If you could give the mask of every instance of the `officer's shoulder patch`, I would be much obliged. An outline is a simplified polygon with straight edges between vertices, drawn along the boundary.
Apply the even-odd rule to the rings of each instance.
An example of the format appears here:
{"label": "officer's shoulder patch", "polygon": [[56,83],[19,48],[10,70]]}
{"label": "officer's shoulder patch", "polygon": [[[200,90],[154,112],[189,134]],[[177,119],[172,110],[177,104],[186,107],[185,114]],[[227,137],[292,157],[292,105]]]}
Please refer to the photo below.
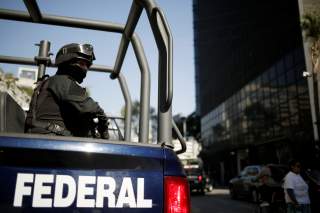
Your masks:
{"label": "officer's shoulder patch", "polygon": [[68,94],[74,96],[86,96],[86,90],[77,84],[78,83],[72,82],[70,85]]}

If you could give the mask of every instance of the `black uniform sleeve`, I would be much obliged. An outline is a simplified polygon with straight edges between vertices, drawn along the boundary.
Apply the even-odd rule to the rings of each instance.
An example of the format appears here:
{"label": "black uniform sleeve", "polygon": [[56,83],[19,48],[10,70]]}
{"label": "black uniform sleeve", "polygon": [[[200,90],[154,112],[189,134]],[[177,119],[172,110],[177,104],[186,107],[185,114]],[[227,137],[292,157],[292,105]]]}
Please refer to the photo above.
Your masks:
{"label": "black uniform sleeve", "polygon": [[107,120],[107,117],[104,112],[102,108],[92,98],[88,96],[85,89],[80,86],[74,81],[68,77],[56,76],[56,79],[50,82],[48,86],[49,89],[52,90],[60,102],[67,103],[74,107],[76,111],[78,111],[80,115],[90,115],[90,117],[97,117],[101,120]]}

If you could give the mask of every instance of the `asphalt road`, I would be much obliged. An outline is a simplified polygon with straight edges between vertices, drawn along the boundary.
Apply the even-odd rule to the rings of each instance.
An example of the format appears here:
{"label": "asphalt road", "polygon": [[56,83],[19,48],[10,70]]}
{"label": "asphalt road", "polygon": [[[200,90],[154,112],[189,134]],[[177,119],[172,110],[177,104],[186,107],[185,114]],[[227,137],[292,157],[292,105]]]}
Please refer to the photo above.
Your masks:
{"label": "asphalt road", "polygon": [[208,193],[207,192],[205,196],[192,193],[191,196],[191,213],[250,213],[254,212],[253,208],[254,208],[253,204],[247,201],[244,201],[232,200],[229,195],[229,190],[225,189],[214,189],[212,192]]}

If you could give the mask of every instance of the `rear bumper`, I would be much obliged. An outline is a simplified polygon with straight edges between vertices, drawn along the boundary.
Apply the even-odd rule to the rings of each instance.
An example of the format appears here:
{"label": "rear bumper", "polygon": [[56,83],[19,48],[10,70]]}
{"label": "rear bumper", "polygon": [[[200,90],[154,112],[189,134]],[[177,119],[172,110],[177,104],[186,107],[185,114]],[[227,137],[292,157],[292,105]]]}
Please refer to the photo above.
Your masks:
{"label": "rear bumper", "polygon": [[199,182],[195,180],[190,181],[189,179],[189,182],[190,190],[202,190],[206,187],[205,186],[204,182]]}

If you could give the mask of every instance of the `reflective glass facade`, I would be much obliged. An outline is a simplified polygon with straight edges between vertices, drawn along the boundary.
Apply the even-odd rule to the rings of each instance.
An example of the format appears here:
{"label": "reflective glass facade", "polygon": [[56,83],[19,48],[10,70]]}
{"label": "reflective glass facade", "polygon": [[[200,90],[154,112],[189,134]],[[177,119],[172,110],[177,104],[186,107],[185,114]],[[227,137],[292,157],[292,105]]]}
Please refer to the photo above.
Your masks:
{"label": "reflective glass facade", "polygon": [[251,144],[264,143],[271,140],[280,139],[285,137],[289,138],[299,132],[303,133],[310,132],[311,128],[311,121],[309,100],[307,82],[302,76],[302,72],[304,69],[304,60],[302,48],[298,48],[283,57],[269,68],[232,95],[209,113],[202,117],[201,124],[203,142],[205,146],[209,146],[216,142],[221,142],[228,143],[234,147],[247,144]]}
{"label": "reflective glass facade", "polygon": [[298,0],[272,0],[264,1],[248,0],[244,1],[232,0],[221,1],[215,0],[193,0],[194,17],[195,73],[197,112],[201,117],[201,137],[204,149],[200,155],[208,168],[218,175],[221,180],[230,178],[238,173],[243,166],[250,164],[285,163],[296,154],[300,157],[308,157],[313,138],[312,125],[307,79],[301,75],[305,69],[305,61],[300,23]]}
{"label": "reflective glass facade", "polygon": [[262,1],[250,0],[243,1],[233,0],[217,1],[219,0],[194,0],[194,24],[195,66],[197,111],[203,117],[239,90],[290,52],[297,48],[301,48],[301,33],[299,23],[298,0],[283,0],[279,1],[275,0]]}

